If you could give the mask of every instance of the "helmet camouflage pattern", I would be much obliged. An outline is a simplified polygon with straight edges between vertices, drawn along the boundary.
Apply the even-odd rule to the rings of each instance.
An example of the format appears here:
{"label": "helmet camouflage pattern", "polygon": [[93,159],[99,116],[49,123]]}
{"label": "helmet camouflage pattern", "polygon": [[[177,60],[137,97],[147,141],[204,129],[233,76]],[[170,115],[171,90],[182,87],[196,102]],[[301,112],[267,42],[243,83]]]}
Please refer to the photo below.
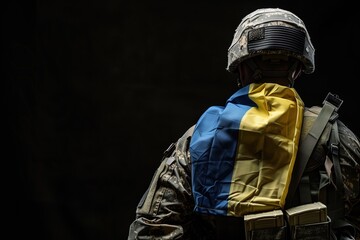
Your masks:
{"label": "helmet camouflage pattern", "polygon": [[294,57],[300,60],[304,64],[303,72],[307,74],[313,73],[315,68],[314,55],[315,50],[310,40],[310,37],[306,28],[302,20],[294,14],[288,11],[278,8],[262,8],[251,13],[244,17],[235,32],[233,40],[228,50],[228,63],[227,70],[231,72],[236,72],[239,63],[248,58],[259,55],[266,54],[281,54]]}

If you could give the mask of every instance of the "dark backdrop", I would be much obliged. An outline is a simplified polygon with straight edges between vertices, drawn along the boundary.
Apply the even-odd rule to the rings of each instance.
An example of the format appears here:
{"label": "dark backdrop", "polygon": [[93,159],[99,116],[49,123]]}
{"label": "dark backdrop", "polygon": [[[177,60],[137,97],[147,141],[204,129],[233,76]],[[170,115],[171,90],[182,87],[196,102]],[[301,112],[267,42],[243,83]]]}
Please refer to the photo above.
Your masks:
{"label": "dark backdrop", "polygon": [[314,6],[315,1],[268,1],[199,2],[185,3],[164,1],[160,2],[146,1],[21,1],[17,0],[4,4],[2,10],[2,60],[4,89],[3,100],[9,111],[6,128],[11,134],[5,146],[10,153],[3,161],[12,164],[3,171],[11,174],[4,182],[11,192],[3,197],[13,203],[4,207],[11,213],[5,220],[14,240],[28,235],[36,239],[126,239],[129,225],[134,218],[136,205],[147,187],[165,149],[196,121],[203,111],[211,105],[222,105],[236,89],[235,77],[226,72],[227,52],[235,30],[244,15],[260,7],[280,7],[293,11],[305,21],[316,49],[316,72],[311,75],[303,75],[296,85],[298,91],[307,105],[320,104],[328,91],[339,94],[344,100],[340,113],[343,120],[359,136],[360,130],[355,117],[358,113],[358,86],[359,57],[354,53],[358,48],[357,34],[359,21],[357,16],[353,15],[355,7],[347,1],[336,1]]}

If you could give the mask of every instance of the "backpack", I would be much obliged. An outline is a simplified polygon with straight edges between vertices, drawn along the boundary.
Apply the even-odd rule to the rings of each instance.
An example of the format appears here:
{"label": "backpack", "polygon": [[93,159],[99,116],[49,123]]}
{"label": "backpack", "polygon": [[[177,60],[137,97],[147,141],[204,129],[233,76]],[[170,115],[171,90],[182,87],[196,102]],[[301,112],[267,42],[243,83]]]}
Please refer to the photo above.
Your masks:
{"label": "backpack", "polygon": [[323,107],[314,106],[305,110],[298,154],[286,202],[287,202],[286,208],[292,207],[313,202],[320,202],[326,205],[327,209],[327,214],[330,221],[330,232],[329,234],[331,239],[360,239],[360,191],[359,187],[360,171],[360,145],[358,137],[339,120],[337,112],[343,101],[336,95],[329,93],[323,103]]}

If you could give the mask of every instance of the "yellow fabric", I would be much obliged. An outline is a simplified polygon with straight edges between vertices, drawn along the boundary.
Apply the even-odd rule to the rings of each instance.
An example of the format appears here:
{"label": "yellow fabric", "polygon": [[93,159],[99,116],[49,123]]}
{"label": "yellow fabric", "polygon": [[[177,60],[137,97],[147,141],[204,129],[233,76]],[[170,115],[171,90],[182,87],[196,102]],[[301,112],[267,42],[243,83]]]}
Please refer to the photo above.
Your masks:
{"label": "yellow fabric", "polygon": [[304,105],[300,97],[294,89],[275,84],[268,83],[264,84],[251,84],[249,87],[249,98],[258,105],[247,111],[240,123],[238,141],[237,151],[228,204],[228,215],[241,216],[245,214],[276,209],[283,208],[291,178],[293,167],[297,152],[301,133]]}

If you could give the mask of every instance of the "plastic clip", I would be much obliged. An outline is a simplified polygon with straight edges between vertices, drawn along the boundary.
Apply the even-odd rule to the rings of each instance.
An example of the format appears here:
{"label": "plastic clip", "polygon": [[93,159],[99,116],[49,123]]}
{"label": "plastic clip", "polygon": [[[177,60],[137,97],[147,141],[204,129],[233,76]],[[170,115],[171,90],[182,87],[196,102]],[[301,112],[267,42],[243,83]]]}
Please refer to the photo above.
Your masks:
{"label": "plastic clip", "polygon": [[343,100],[339,98],[339,96],[335,94],[333,94],[329,92],[323,102],[324,105],[326,102],[334,106],[335,107],[335,111],[337,111],[339,109],[343,102]]}

